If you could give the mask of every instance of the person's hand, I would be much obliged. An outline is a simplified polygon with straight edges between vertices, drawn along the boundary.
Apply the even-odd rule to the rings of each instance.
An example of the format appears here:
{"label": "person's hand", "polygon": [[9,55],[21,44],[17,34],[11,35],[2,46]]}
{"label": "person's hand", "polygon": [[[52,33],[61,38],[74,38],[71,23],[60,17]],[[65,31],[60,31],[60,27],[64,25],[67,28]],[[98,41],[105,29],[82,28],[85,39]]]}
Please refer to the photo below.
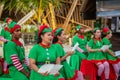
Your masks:
{"label": "person's hand", "polygon": [[43,76],[47,76],[49,74],[48,71],[44,73],[39,73],[42,74]]}
{"label": "person's hand", "polygon": [[97,49],[98,52],[101,52],[103,50],[101,49]]}
{"label": "person's hand", "polygon": [[58,72],[53,76],[59,76],[59,72]]}
{"label": "person's hand", "polygon": [[67,56],[70,56],[75,53],[72,51],[68,51],[67,54]]}
{"label": "person's hand", "polygon": [[107,49],[103,52],[109,52],[109,49]]}
{"label": "person's hand", "polygon": [[115,53],[113,52],[112,51],[112,56],[115,57],[116,57]]}

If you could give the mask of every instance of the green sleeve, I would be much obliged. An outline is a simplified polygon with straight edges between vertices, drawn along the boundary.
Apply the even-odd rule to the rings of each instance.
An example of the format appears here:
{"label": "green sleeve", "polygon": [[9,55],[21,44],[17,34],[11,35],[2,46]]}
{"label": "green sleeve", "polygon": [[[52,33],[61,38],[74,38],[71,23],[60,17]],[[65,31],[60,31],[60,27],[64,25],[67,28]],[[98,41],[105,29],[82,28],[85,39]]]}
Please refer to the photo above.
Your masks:
{"label": "green sleeve", "polygon": [[59,44],[56,44],[57,50],[57,56],[60,57],[64,56],[65,54],[63,47]]}
{"label": "green sleeve", "polygon": [[14,42],[10,41],[6,44],[5,51],[7,54],[8,55],[9,54],[10,55],[17,54],[16,45]]}
{"label": "green sleeve", "polygon": [[35,46],[34,45],[30,51],[29,56],[29,58],[35,59],[33,60],[36,60],[38,55],[37,54],[37,47]]}
{"label": "green sleeve", "polygon": [[92,48],[94,43],[92,38],[88,43],[88,46]]}
{"label": "green sleeve", "polygon": [[10,41],[6,43],[5,51],[5,55],[4,55],[6,60],[8,64],[12,63],[11,58],[12,55],[18,55],[16,47],[16,44],[14,42]]}
{"label": "green sleeve", "polygon": [[107,39],[103,38],[103,40],[102,40],[104,45],[109,45],[109,43]]}
{"label": "green sleeve", "polygon": [[108,39],[104,38],[102,39],[103,45],[109,45],[112,50],[112,45]]}
{"label": "green sleeve", "polygon": [[88,41],[86,35],[85,38],[85,40],[86,46]]}
{"label": "green sleeve", "polygon": [[73,47],[78,41],[78,40],[77,36],[74,36],[73,41]]}

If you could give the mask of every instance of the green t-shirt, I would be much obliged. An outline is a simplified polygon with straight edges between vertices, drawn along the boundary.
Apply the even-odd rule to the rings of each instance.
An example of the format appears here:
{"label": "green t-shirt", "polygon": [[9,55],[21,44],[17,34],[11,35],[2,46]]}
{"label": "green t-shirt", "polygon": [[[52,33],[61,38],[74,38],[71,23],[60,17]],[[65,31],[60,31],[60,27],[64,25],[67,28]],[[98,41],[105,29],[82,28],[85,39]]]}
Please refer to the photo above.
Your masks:
{"label": "green t-shirt", "polygon": [[6,53],[5,57],[7,64],[12,64],[11,56],[13,55],[17,55],[19,60],[20,60],[21,63],[25,58],[25,52],[24,48],[16,45],[17,44],[12,41],[10,41],[6,44],[5,51],[5,55]]}
{"label": "green t-shirt", "polygon": [[[10,41],[6,43],[5,52],[5,60],[9,66],[9,64],[13,64],[11,57],[13,55],[17,55],[20,62],[25,70],[28,71],[27,65],[26,65],[24,61],[25,59],[25,53],[23,52],[25,52],[23,47],[21,47],[17,45],[15,45],[17,44],[12,41]],[[24,74],[19,71],[18,70],[14,65],[10,67],[9,68],[9,74],[13,80],[28,80],[28,79]]]}
{"label": "green t-shirt", "polygon": [[87,52],[86,46],[87,44],[87,38],[85,36],[84,39],[79,38],[78,35],[75,35],[73,39],[73,45],[74,45],[78,42],[79,43],[79,47],[83,50]]}
{"label": "green t-shirt", "polygon": [[[88,54],[88,58],[86,59],[91,60],[101,60],[106,59],[103,52],[99,52],[98,51],[94,52],[89,52]],[[98,40],[94,42],[94,40],[92,39],[88,42],[88,46],[92,49],[99,49],[103,46],[103,42]]]}
{"label": "green t-shirt", "polygon": [[[41,44],[37,44],[35,45],[34,45],[30,51],[29,56],[29,58],[33,59],[37,62],[45,62],[49,60],[51,62],[55,62],[57,58],[58,56],[59,58],[58,51],[55,45],[51,44],[52,45],[48,48],[45,48],[40,45]],[[30,80],[58,80],[58,77],[54,77],[54,75],[43,76],[37,72],[33,70],[32,70],[30,78]],[[41,68],[39,67],[43,65],[37,65],[38,68]]]}

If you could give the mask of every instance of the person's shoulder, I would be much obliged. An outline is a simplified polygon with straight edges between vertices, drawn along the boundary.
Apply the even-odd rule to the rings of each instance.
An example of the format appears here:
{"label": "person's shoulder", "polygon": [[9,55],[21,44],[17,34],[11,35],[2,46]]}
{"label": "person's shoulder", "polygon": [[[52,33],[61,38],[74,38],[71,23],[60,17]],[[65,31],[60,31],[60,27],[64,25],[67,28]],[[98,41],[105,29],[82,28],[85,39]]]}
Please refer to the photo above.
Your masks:
{"label": "person's shoulder", "polygon": [[102,41],[106,40],[108,39],[104,37],[102,40],[104,40]]}
{"label": "person's shoulder", "polygon": [[40,47],[40,45],[38,44],[34,44],[33,47],[34,48]]}
{"label": "person's shoulder", "polygon": [[9,41],[5,43],[6,46],[11,47],[16,47],[16,43],[12,41]]}
{"label": "person's shoulder", "polygon": [[52,44],[52,46],[57,47],[61,47],[61,45],[56,43],[57,44]]}
{"label": "person's shoulder", "polygon": [[6,42],[7,45],[15,45],[15,42],[14,42],[10,40],[11,41]]}
{"label": "person's shoulder", "polygon": [[89,41],[89,42],[93,42],[94,41],[92,37]]}

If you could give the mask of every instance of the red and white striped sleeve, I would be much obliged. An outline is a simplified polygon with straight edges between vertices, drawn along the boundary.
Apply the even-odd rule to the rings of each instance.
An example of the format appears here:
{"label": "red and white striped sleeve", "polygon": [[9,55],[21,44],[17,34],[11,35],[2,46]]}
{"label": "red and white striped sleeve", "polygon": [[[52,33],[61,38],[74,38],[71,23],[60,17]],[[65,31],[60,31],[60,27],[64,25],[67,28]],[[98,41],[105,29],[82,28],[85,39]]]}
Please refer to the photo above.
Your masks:
{"label": "red and white striped sleeve", "polygon": [[19,71],[23,69],[23,67],[20,61],[19,60],[17,55],[15,54],[11,56],[11,57],[13,64],[18,70]]}

